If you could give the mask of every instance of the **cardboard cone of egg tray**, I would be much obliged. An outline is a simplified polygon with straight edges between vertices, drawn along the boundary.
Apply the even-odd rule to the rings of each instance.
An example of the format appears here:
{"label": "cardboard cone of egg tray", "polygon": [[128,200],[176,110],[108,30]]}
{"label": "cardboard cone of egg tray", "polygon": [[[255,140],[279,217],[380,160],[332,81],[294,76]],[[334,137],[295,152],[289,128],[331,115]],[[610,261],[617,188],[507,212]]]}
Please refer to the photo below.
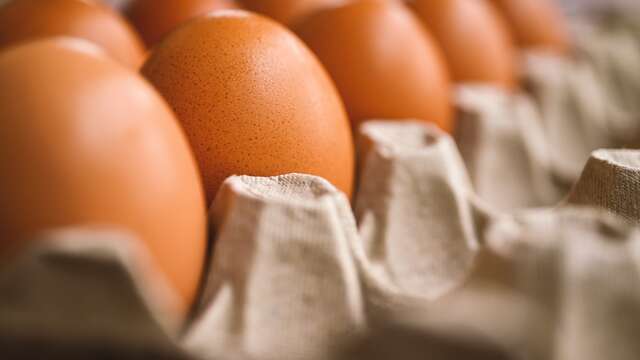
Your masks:
{"label": "cardboard cone of egg tray", "polygon": [[40,244],[8,264],[4,264],[0,273],[0,359],[89,359],[98,358],[131,359],[151,358],[158,359],[188,359],[175,343],[178,321],[172,315],[175,311],[173,294],[147,264],[146,250],[136,247],[129,234],[110,229],[65,229],[44,234],[34,242]]}
{"label": "cardboard cone of egg tray", "polygon": [[630,36],[640,36],[631,26],[585,32],[595,41],[579,40],[581,57],[576,60],[563,60],[533,53],[526,60],[529,94],[506,95],[489,88],[462,86],[457,90],[458,128],[452,137],[425,123],[372,121],[365,124],[357,135],[360,181],[353,204],[327,181],[310,175],[292,174],[269,178],[238,176],[226,180],[210,210],[213,244],[201,294],[190,321],[182,328],[173,317],[173,293],[147,263],[145,250],[136,247],[129,234],[110,229],[65,229],[43,234],[34,247],[0,268],[0,359],[150,359],[552,359],[565,360],[640,359],[640,301],[640,195],[640,150],[597,150],[636,144],[639,110],[633,96],[640,94],[640,76],[629,65],[640,53],[628,50]]}

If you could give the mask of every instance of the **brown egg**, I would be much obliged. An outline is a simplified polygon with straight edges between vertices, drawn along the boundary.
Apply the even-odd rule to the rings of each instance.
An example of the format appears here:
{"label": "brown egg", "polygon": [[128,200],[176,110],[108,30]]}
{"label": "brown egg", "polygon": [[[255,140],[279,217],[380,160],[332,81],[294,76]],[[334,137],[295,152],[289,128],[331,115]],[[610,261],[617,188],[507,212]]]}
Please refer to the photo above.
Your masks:
{"label": "brown egg", "polygon": [[322,10],[310,16],[296,28],[297,33],[318,56],[333,78],[345,103],[355,128],[363,121],[372,118],[398,119],[413,118],[435,123],[445,130],[451,130],[453,113],[450,79],[441,52],[431,37],[406,7],[399,2],[379,0],[353,2],[343,6]]}
{"label": "brown egg", "polygon": [[196,295],[206,250],[206,220],[204,196],[195,161],[176,119],[164,101],[141,76],[108,58],[96,47],[86,41],[68,38],[51,38],[9,48],[0,54],[0,196],[2,202],[0,209],[0,257],[14,251],[34,234],[47,229],[77,225],[98,225],[117,226],[132,231],[147,245],[156,264],[182,297],[184,310],[193,302]]}
{"label": "brown egg", "polygon": [[496,5],[507,21],[520,47],[525,48],[530,48],[562,54],[566,54],[571,51],[571,46],[566,21],[560,9],[553,0],[490,0]]}
{"label": "brown egg", "polygon": [[434,37],[442,49],[453,78],[456,82],[465,83],[487,83],[507,89],[515,89],[517,82],[517,51],[509,30],[503,19],[491,5],[482,0],[412,0],[410,4],[427,29]]}
{"label": "brown egg", "polygon": [[291,25],[317,10],[327,7],[344,3],[349,0],[239,0],[245,8],[268,16],[284,24]]}
{"label": "brown egg", "polygon": [[169,32],[182,23],[193,18],[216,10],[237,8],[237,4],[232,0],[133,0],[126,9],[128,16],[141,35],[148,46],[152,46],[158,42],[164,36]]}
{"label": "brown egg", "polygon": [[343,105],[332,82],[313,54],[291,33],[280,25],[266,18],[243,11],[216,12],[179,28],[160,42],[143,68],[143,73],[156,87],[174,109],[194,149],[204,180],[208,201],[212,201],[223,180],[231,175],[269,176],[295,172],[323,176],[347,194],[352,192],[354,165],[354,150],[349,126]]}
{"label": "brown egg", "polygon": [[103,4],[86,0],[13,0],[0,8],[0,48],[21,41],[52,36],[71,36],[86,39],[100,46],[115,59],[126,65],[137,68],[144,60],[144,48],[141,41],[125,20],[114,10]]}

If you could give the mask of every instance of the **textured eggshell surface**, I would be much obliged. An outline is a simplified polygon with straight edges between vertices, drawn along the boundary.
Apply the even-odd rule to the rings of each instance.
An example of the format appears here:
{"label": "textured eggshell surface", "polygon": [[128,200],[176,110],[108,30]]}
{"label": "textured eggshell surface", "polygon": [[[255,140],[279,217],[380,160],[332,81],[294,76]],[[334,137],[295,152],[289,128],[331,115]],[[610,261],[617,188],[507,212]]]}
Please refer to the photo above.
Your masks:
{"label": "textured eggshell surface", "polygon": [[115,59],[126,65],[137,68],[144,60],[144,47],[136,32],[119,14],[104,4],[87,0],[13,0],[0,8],[0,48],[19,42],[53,36],[69,36],[82,38],[90,41],[101,47]]}
{"label": "textured eggshell surface", "polygon": [[520,47],[530,49],[534,49],[561,54],[568,54],[571,50],[571,42],[568,29],[568,26],[559,6],[552,0],[490,0],[500,11],[508,23]]}
{"label": "textured eggshell surface", "polygon": [[355,129],[363,121],[369,119],[419,119],[437,124],[445,130],[451,130],[453,114],[450,78],[441,52],[433,40],[410,10],[399,2],[380,0],[355,2],[319,11],[308,17],[295,28],[296,32],[317,55],[336,83]]}
{"label": "textured eggshell surface", "polygon": [[290,25],[295,23],[314,12],[323,8],[344,3],[350,0],[238,0],[246,9],[266,15],[284,24]]}
{"label": "textured eggshell surface", "polygon": [[204,196],[196,165],[186,139],[169,107],[141,76],[113,61],[93,45],[82,40],[53,38],[11,47],[0,54],[0,213],[0,256],[12,254],[23,246],[36,233],[53,228],[80,225],[114,226],[128,230],[139,237],[148,248],[155,263],[184,301],[184,311],[195,300],[205,256],[206,242],[206,220]]}
{"label": "textured eggshell surface", "polygon": [[459,83],[482,83],[496,86],[506,89],[514,89],[517,84],[517,50],[506,22],[492,5],[484,1],[472,0],[415,0],[409,2],[411,6],[429,32],[433,35],[444,54],[453,80]]}
{"label": "textured eggshell surface", "polygon": [[178,29],[160,42],[143,68],[143,74],[151,81],[172,107],[186,132],[199,164],[204,181],[208,201],[212,201],[225,178],[232,175],[270,176],[296,172],[317,175],[325,178],[349,195],[352,190],[354,163],[354,152],[351,134],[344,107],[331,80],[313,54],[291,33],[282,26],[267,18],[242,11],[224,11],[197,19]]}
{"label": "textured eggshell surface", "polygon": [[237,4],[232,0],[133,0],[125,10],[129,18],[141,35],[148,46],[152,46],[159,41],[162,37],[181,24],[186,21],[209,12],[224,9],[230,9],[237,8]]}

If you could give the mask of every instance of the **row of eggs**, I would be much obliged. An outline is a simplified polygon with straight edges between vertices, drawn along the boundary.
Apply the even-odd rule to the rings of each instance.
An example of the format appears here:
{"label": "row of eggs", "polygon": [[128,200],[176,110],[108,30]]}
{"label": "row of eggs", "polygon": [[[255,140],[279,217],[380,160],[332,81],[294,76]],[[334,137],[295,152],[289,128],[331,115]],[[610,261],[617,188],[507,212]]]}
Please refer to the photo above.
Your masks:
{"label": "row of eggs", "polygon": [[[0,257],[15,252],[38,230],[76,224],[114,224],[132,230],[145,242],[157,264],[180,295],[185,312],[197,295],[207,244],[206,204],[210,204],[225,177],[235,174],[265,176],[294,172],[321,175],[350,196],[353,191],[355,164],[352,134],[361,121],[371,118],[415,118],[434,122],[447,131],[453,129],[452,82],[486,82],[510,91],[518,88],[517,47],[532,47],[566,56],[570,46],[559,12],[546,0],[396,0],[141,0],[133,1],[125,11],[136,31],[115,10],[89,0],[13,0],[0,8],[0,234]],[[227,10],[199,16],[212,10],[241,8],[265,14],[279,22],[250,12]]]}

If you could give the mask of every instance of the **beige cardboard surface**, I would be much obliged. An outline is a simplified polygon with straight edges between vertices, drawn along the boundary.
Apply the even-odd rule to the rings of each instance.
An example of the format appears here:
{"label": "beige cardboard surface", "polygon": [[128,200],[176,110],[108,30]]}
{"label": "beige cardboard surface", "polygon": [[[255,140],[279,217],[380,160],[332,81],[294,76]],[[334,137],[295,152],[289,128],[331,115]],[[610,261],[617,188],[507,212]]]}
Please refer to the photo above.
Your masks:
{"label": "beige cardboard surface", "polygon": [[471,185],[454,142],[435,127],[418,123],[406,123],[401,126],[392,123],[371,121],[361,127],[360,146],[369,151],[362,154],[361,181],[355,207],[361,238],[355,246],[362,246],[367,257],[366,270],[372,273],[369,277],[380,277],[394,290],[430,299],[437,298],[464,280],[473,264],[473,257],[478,248],[471,206],[466,199],[472,194]]}
{"label": "beige cardboard surface", "polygon": [[350,209],[347,198],[326,181],[319,178],[294,174],[272,178],[232,177],[225,182],[214,203],[211,214],[217,233],[213,258],[201,305],[202,313],[186,337],[186,347],[205,359],[230,353],[236,353],[259,359],[295,359],[322,358],[334,341],[348,337],[365,327],[363,299],[355,265],[348,245],[357,235],[353,215],[344,216],[340,209]]}
{"label": "beige cardboard surface", "polygon": [[552,153],[547,143],[548,139],[542,126],[540,110],[536,107],[531,98],[523,94],[512,96],[491,88],[474,85],[458,87],[457,94],[458,121],[454,135],[477,194],[494,208],[506,211],[532,207],[547,206],[557,203],[569,188],[554,176],[552,158]]}
{"label": "beige cardboard surface", "polygon": [[39,246],[3,266],[0,272],[0,355],[4,359],[72,359],[91,358],[97,354],[107,358],[132,359],[151,357],[158,359],[186,359],[187,355],[179,349],[175,342],[178,338],[178,320],[174,316],[173,293],[147,263],[146,251],[137,247],[131,236],[118,230],[90,228],[62,230],[44,234],[37,241]]}
{"label": "beige cardboard surface", "polygon": [[592,154],[579,180],[572,190],[567,200],[570,203],[604,208],[636,224],[640,219],[640,152],[632,150],[598,150]]}

